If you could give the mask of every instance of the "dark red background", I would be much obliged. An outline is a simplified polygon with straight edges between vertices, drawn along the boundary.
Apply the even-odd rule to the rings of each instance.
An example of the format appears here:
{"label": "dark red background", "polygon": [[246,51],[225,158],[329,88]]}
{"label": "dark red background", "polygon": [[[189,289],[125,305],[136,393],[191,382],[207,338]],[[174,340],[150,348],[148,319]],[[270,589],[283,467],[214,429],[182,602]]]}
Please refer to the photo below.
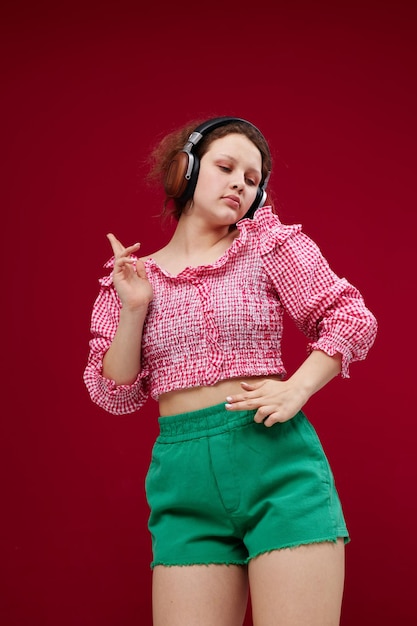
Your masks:
{"label": "dark red background", "polygon": [[[3,246],[2,281],[2,464],[0,559],[2,571],[0,621],[5,626],[123,626],[150,624],[150,545],[143,482],[156,429],[157,407],[151,400],[138,415],[114,418],[92,404],[81,381],[89,341],[89,318],[103,264],[111,253],[105,235],[111,229],[127,244],[140,239],[145,254],[164,244],[170,229],[161,231],[158,216],[162,198],[144,184],[146,158],[156,138],[190,119],[226,114],[246,117],[261,128],[273,148],[275,165],[271,182],[283,222],[299,222],[319,244],[335,270],[359,287],[380,323],[379,337],[366,362],[353,365],[351,380],[337,379],[308,403],[307,412],[319,432],[333,467],[353,540],[347,549],[347,576],[342,625],[415,624],[416,493],[414,381],[416,285],[416,63],[415,22],[407,5],[399,3],[279,3],[267,1],[250,6],[214,1],[208,7],[179,3],[67,5],[3,3],[1,22],[2,129],[1,150]],[[290,372],[303,357],[305,341],[289,323],[284,348]]]}

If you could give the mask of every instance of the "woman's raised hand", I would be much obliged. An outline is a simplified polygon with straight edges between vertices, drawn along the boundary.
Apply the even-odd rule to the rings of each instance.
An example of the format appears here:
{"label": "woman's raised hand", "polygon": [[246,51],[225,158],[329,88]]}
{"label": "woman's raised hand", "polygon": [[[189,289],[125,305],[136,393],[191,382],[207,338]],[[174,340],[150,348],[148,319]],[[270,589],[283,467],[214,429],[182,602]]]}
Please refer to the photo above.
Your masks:
{"label": "woman's raised hand", "polygon": [[113,272],[113,283],[124,308],[135,309],[148,306],[153,296],[153,292],[152,287],[147,277],[144,264],[140,259],[135,260],[131,258],[132,254],[138,251],[140,247],[140,242],[125,248],[117,238],[111,232],[107,236],[112,247],[115,260]]}

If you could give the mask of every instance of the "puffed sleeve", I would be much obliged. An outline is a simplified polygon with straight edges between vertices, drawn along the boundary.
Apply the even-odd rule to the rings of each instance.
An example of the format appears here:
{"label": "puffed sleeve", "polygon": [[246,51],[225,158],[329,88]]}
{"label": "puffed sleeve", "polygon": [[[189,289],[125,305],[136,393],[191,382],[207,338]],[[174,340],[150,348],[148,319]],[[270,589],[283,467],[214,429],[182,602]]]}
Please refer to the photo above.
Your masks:
{"label": "puffed sleeve", "polygon": [[[92,401],[108,412],[115,415],[121,415],[135,412],[145,403],[149,396],[149,371],[143,367],[137,378],[131,385],[118,385],[112,380],[102,376],[103,358],[111,343],[116,332],[119,320],[121,305],[118,295],[114,288],[111,275],[99,279],[100,287],[99,293],[93,306],[91,321],[91,331],[92,337],[89,343],[89,352],[86,367],[82,376]],[[112,264],[112,260],[105,265],[109,268]]]}
{"label": "puffed sleeve", "polygon": [[339,352],[342,356],[342,377],[348,377],[350,363],[364,359],[375,340],[377,329],[377,322],[370,310],[366,307],[361,293],[344,278],[340,277],[333,272],[317,245],[308,236],[303,233],[300,225],[288,226],[281,224],[277,216],[271,213],[260,216],[260,245],[264,266],[275,287],[284,308],[300,330],[309,338],[308,351],[321,350],[331,356]]}

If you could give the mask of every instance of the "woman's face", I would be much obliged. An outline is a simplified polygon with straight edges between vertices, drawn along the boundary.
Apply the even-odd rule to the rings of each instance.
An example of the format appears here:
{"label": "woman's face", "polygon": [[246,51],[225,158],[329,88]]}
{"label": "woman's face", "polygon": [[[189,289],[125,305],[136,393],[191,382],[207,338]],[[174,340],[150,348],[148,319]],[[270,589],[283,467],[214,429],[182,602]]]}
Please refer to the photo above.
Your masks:
{"label": "woman's face", "polygon": [[262,178],[262,157],[259,150],[245,135],[234,133],[215,140],[209,145],[207,152],[201,158],[199,175],[193,199],[192,210],[193,214],[199,214],[209,221],[222,225],[229,225],[234,224],[246,214],[255,199],[258,187]]}

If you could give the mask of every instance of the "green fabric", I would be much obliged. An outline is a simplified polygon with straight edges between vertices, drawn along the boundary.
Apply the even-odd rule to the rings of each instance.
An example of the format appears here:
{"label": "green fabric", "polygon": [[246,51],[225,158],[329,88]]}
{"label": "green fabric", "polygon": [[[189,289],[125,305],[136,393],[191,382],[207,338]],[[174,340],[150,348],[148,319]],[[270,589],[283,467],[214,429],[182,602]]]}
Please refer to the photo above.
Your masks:
{"label": "green fabric", "polygon": [[151,463],[146,479],[146,491],[150,509],[149,528],[152,536],[153,560],[151,565],[184,565],[217,563],[244,564],[257,555],[277,549],[344,538],[345,542],[349,540],[341,506],[330,467],[314,428],[302,412],[287,422],[268,428],[253,421],[254,411],[230,412],[222,404],[190,413],[159,418],[160,432],[153,449]]}

